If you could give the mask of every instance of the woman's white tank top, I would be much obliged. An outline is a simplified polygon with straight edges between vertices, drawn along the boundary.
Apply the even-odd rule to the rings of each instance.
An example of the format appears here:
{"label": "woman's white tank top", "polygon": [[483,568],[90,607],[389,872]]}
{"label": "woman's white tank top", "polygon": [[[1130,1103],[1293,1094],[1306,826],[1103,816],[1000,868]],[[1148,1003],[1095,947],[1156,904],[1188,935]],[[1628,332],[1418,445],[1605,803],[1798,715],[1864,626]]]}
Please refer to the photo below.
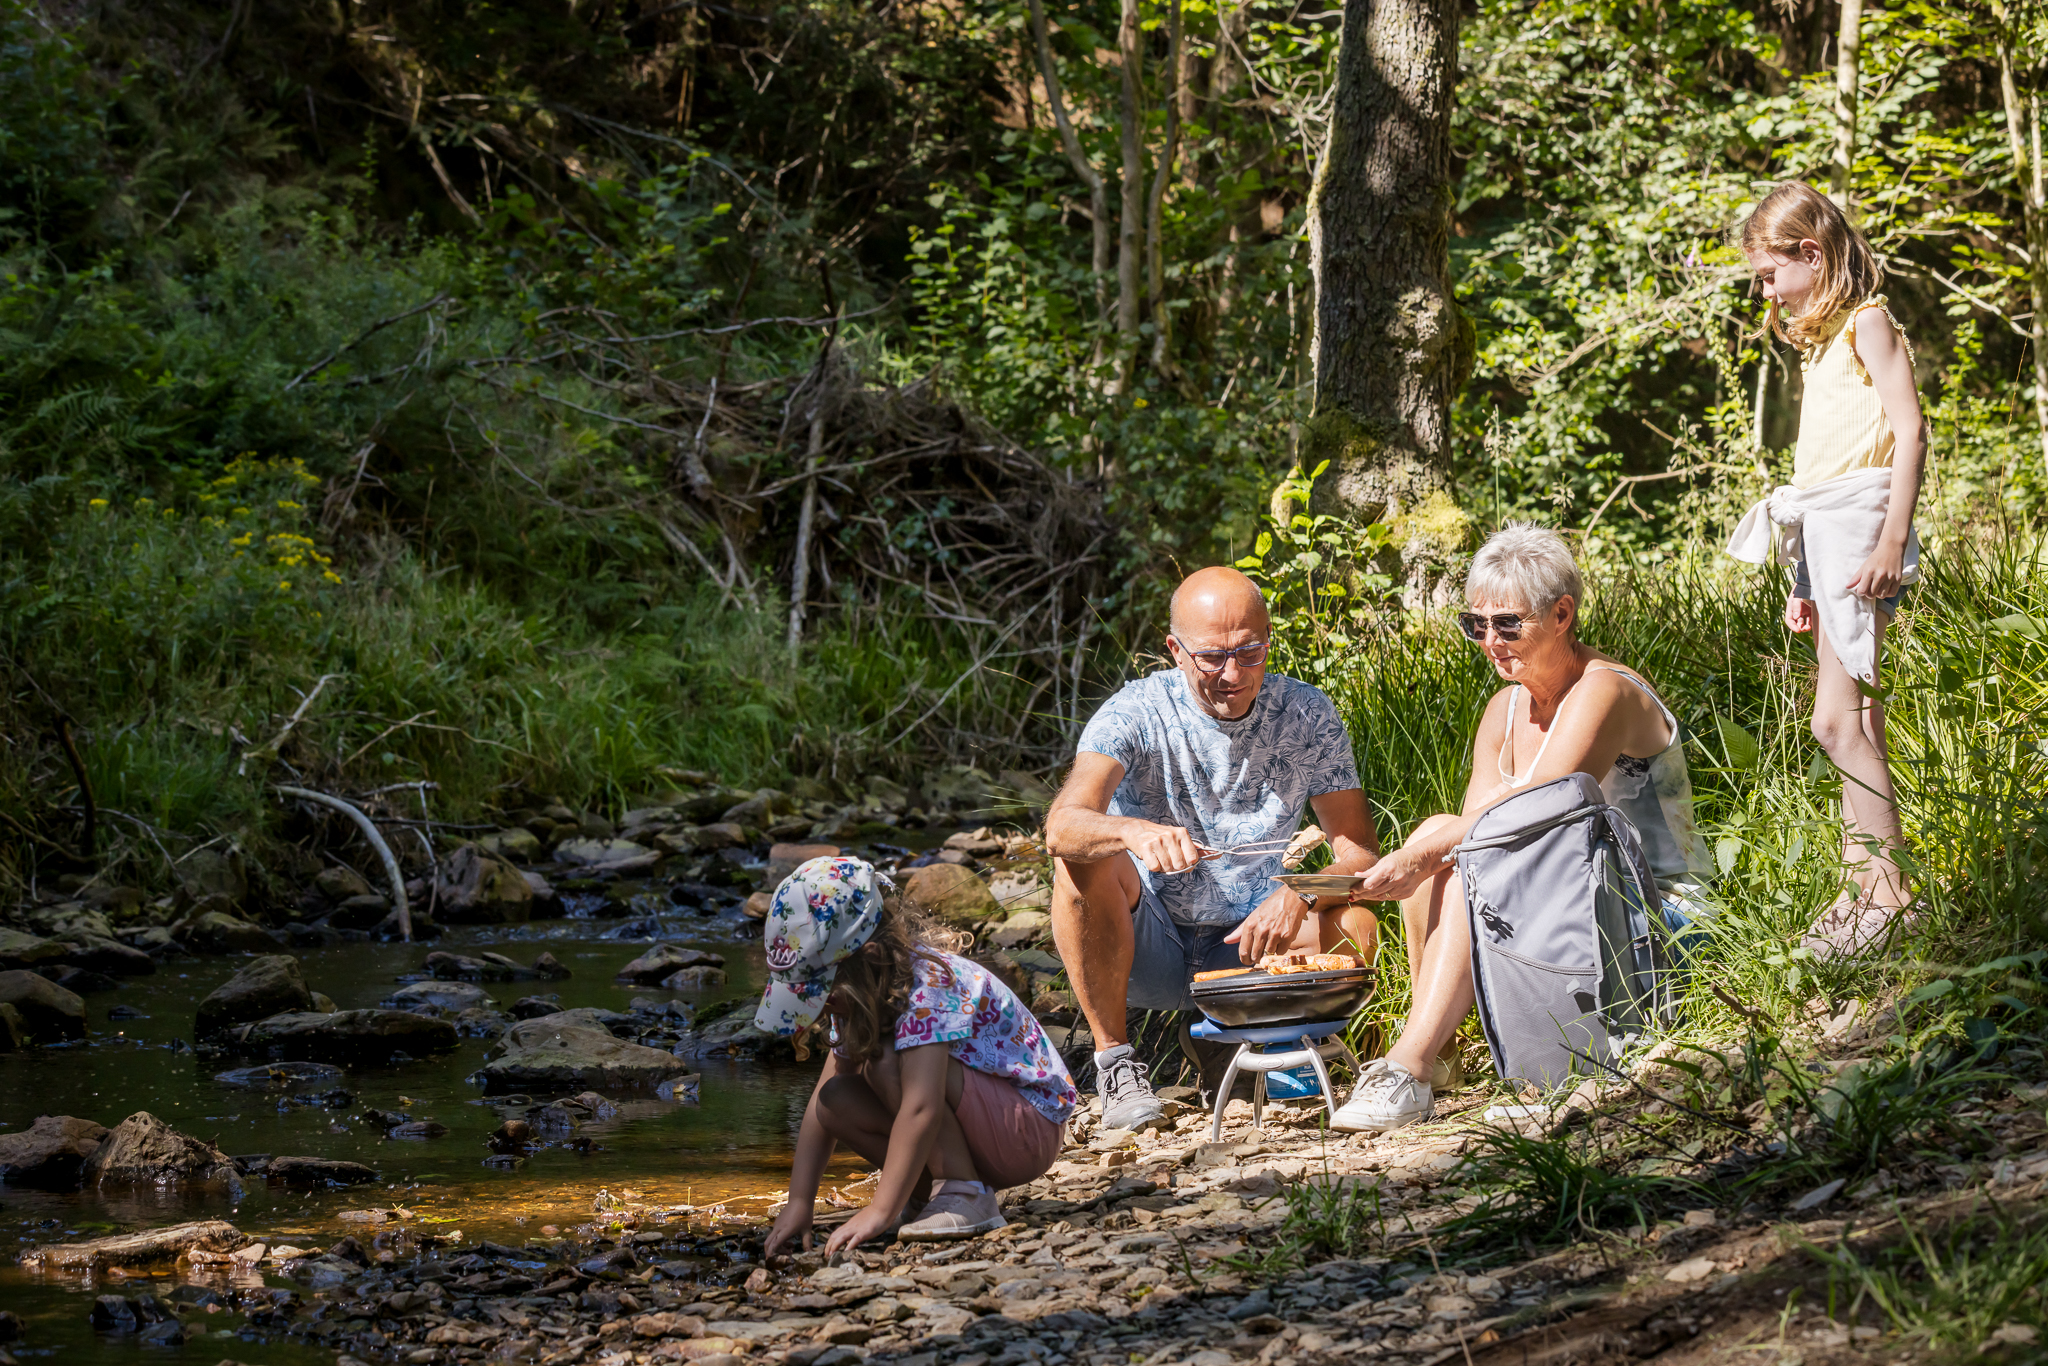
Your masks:
{"label": "woman's white tank top", "polygon": [[[1613,672],[1642,688],[1662,713],[1670,732],[1669,743],[1654,756],[1643,758],[1621,754],[1599,784],[1608,803],[1625,813],[1638,830],[1654,877],[1667,889],[1673,884],[1704,884],[1713,877],[1713,863],[1695,822],[1692,789],[1684,755],[1681,729],[1675,717],[1643,680],[1626,670],[1595,662],[1586,669]],[[1509,788],[1520,789],[1533,778],[1556,728],[1555,717],[1525,775],[1515,776],[1512,753],[1516,703],[1525,689],[1519,684],[1510,694],[1506,733],[1496,766]],[[1559,703],[1559,717],[1570,696]]]}

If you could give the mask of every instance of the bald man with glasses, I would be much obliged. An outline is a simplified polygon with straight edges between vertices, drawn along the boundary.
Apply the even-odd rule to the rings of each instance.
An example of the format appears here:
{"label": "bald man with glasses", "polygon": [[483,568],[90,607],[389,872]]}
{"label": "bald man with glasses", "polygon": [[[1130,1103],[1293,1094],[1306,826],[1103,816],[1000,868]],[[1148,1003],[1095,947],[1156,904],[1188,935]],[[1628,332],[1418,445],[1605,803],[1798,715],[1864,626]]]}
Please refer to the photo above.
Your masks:
{"label": "bald man with glasses", "polygon": [[1220,851],[1292,837],[1309,805],[1333,848],[1332,872],[1362,872],[1376,863],[1377,842],[1347,733],[1328,696],[1312,686],[1265,670],[1271,622],[1257,586],[1235,569],[1213,566],[1190,575],[1173,594],[1167,647],[1175,666],[1131,683],[1106,700],[1082,733],[1072,771],[1046,817],[1046,841],[1054,857],[1053,926],[1057,945],[1094,1040],[1104,1128],[1137,1128],[1160,1117],[1161,1107],[1127,1041],[1129,1009],[1194,1009],[1189,987],[1198,972],[1256,962],[1267,953],[1292,950],[1375,953],[1378,925],[1368,907],[1306,897],[1276,886],[1281,852],[1240,855]]}

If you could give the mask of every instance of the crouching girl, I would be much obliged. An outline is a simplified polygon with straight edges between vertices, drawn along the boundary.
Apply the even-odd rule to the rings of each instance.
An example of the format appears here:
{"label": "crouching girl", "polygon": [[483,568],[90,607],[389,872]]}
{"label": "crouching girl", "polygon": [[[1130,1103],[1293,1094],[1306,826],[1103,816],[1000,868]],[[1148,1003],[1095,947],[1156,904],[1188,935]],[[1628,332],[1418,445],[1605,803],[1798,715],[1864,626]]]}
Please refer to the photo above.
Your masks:
{"label": "crouching girl", "polygon": [[1031,1013],[1010,989],[983,967],[935,946],[936,931],[913,909],[884,902],[876,870],[858,859],[840,857],[809,860],[776,889],[764,932],[769,980],[755,1023],[763,1030],[790,1036],[829,1013],[832,1047],[802,1121],[786,1206],[767,1238],[765,1256],[794,1241],[807,1248],[818,1182],[839,1143],[882,1169],[873,1202],[834,1232],[826,1246],[829,1254],[887,1234],[918,1242],[966,1238],[1004,1227],[994,1192],[1041,1177],[1057,1157],[1064,1123],[1078,1099],[1067,1069]]}

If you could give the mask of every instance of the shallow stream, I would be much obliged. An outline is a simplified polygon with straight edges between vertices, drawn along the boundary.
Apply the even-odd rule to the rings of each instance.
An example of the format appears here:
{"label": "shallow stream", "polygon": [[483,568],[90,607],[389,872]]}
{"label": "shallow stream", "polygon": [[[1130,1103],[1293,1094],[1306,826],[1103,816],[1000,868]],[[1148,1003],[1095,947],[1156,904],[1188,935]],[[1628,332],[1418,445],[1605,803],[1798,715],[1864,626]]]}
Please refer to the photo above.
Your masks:
{"label": "shallow stream", "polygon": [[[86,997],[92,1035],[82,1043],[0,1056],[0,1130],[23,1129],[41,1114],[69,1114],[111,1126],[141,1109],[230,1153],[315,1156],[363,1162],[379,1171],[379,1183],[308,1193],[246,1180],[244,1193],[53,1193],[0,1185],[0,1304],[25,1320],[25,1339],[11,1348],[23,1361],[127,1362],[165,1357],[306,1366],[333,1356],[301,1343],[207,1334],[168,1351],[93,1332],[87,1316],[94,1294],[163,1292],[179,1278],[88,1277],[28,1271],[14,1260],[23,1247],[199,1218],[229,1218],[244,1234],[309,1247],[324,1247],[365,1225],[340,1218],[343,1212],[403,1206],[415,1228],[517,1244],[552,1224],[565,1230],[589,1220],[598,1190],[625,1187],[654,1200],[760,1213],[786,1185],[795,1129],[815,1074],[814,1066],[716,1062],[687,1064],[703,1073],[698,1104],[678,1104],[614,1093],[620,1113],[577,1130],[594,1148],[540,1147],[510,1169],[486,1164],[490,1131],[545,1097],[491,1104],[470,1080],[490,1043],[466,1038],[454,1053],[384,1068],[352,1068],[337,1082],[272,1090],[239,1089],[215,1082],[215,1073],[244,1063],[190,1052],[194,1006],[247,961],[238,957],[169,959],[154,976],[126,979],[120,990]],[[526,963],[545,947],[573,972],[567,981],[482,984],[501,1009],[528,994],[559,995],[562,1005],[625,1010],[634,996],[668,1000],[673,993],[613,982],[613,973],[655,941],[704,948],[726,956],[727,984],[682,999],[695,1003],[758,994],[763,970],[759,941],[731,918],[707,919],[681,911],[650,938],[605,939],[619,922],[575,920],[450,933],[434,944],[356,944],[298,950],[308,984],[346,1008],[377,1006],[434,951],[490,947]],[[368,1106],[446,1125],[447,1135],[426,1141],[388,1141],[379,1128],[351,1119]],[[286,1100],[296,1091],[328,1091],[338,1084],[353,1102],[333,1109]],[[841,1158],[830,1176],[845,1181],[860,1169]],[[231,1333],[241,1320],[233,1313],[216,1316]],[[109,1018],[115,1006],[137,1011],[136,1018]]]}

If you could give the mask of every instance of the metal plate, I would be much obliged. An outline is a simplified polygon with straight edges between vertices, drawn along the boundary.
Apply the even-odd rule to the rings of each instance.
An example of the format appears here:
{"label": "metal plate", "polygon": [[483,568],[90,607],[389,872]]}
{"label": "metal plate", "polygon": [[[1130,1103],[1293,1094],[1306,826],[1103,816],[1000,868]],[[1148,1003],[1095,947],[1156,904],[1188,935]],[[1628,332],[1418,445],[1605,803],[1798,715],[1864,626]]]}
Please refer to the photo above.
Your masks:
{"label": "metal plate", "polygon": [[1273,879],[1298,893],[1317,896],[1346,896],[1364,884],[1366,874],[1295,873],[1278,875]]}

